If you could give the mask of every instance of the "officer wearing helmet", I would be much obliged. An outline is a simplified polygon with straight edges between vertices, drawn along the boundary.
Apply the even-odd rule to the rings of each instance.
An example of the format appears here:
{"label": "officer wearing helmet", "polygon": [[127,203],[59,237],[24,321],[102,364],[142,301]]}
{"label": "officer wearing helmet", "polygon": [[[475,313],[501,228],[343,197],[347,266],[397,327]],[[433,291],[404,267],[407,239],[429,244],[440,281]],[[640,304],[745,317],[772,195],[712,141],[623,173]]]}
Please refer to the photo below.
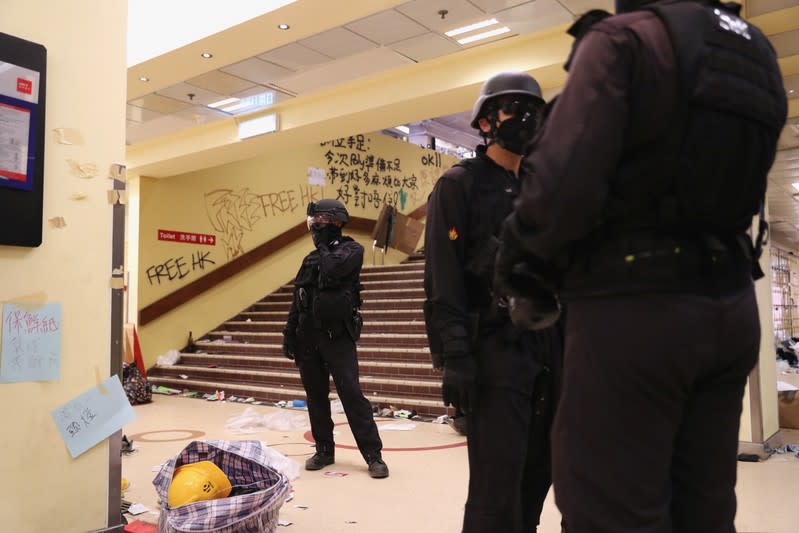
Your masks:
{"label": "officer wearing helmet", "polygon": [[[571,62],[568,81],[525,160],[524,187],[504,227],[497,265],[497,286],[527,295],[556,291],[567,309],[563,386],[552,434],[554,491],[568,533],[681,532],[726,533],[735,531],[735,485],[739,422],[747,377],[759,357],[760,332],[753,280],[763,276],[758,264],[763,232],[752,243],[751,220],[763,207],[767,178],[788,109],[775,53],[762,31],[739,18],[736,5],[709,0],[617,0],[616,15],[597,22],[585,34]],[[532,265],[544,276],[519,283],[515,276]]]}
{"label": "officer wearing helmet", "polygon": [[519,192],[518,168],[525,149],[537,128],[539,114],[544,104],[538,82],[524,72],[502,72],[485,81],[472,111],[471,122],[486,142],[476,148],[476,157],[462,160],[442,175],[428,198],[425,240],[425,315],[428,338],[435,368],[443,369],[442,390],[444,403],[466,414],[470,479],[462,532],[534,532],[550,485],[549,430],[553,408],[553,394],[561,348],[557,327],[535,332],[522,330],[511,323],[505,305],[492,295],[493,268],[502,221],[508,215]]}
{"label": "officer wearing helmet", "polygon": [[329,397],[329,379],[331,375],[358,447],[368,466],[369,475],[374,478],[386,478],[389,474],[388,467],[382,459],[382,444],[373,416],[370,402],[365,398],[360,388],[356,346],[363,322],[358,311],[361,303],[359,278],[363,260],[363,247],[351,238],[342,235],[342,227],[350,220],[344,203],[331,199],[324,199],[307,206],[307,223],[315,248],[305,258],[295,278],[293,299],[284,332],[283,350],[286,357],[296,362],[307,397],[307,404],[316,453],[304,463],[306,470],[319,470],[335,462],[335,447]]}

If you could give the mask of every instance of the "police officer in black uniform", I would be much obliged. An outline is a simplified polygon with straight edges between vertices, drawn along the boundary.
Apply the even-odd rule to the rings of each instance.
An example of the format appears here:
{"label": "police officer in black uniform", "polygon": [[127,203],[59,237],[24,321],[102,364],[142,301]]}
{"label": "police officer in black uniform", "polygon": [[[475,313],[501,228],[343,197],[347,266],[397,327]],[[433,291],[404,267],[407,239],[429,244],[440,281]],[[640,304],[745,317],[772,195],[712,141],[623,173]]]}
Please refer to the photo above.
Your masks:
{"label": "police officer in black uniform", "polygon": [[[497,263],[497,291],[530,301],[537,319],[545,320],[558,312],[555,290],[567,309],[563,388],[553,429],[553,480],[556,498],[569,533],[653,533],[680,532],[725,533],[734,532],[736,461],[739,421],[746,379],[759,354],[760,328],[752,278],[762,276],[756,261],[761,247],[747,232],[764,201],[767,177],[786,115],[786,100],[775,53],[761,31],[739,18],[733,4],[686,0],[651,3],[638,0],[618,0],[617,15],[596,23],[584,36],[572,60],[569,79],[525,161],[522,191],[504,227]],[[548,275],[520,284],[514,274],[531,269]]]}
{"label": "police officer in black uniform", "polygon": [[342,236],[342,227],[349,221],[346,207],[340,202],[331,198],[308,204],[307,223],[316,249],[306,256],[294,281],[294,296],[284,332],[283,352],[287,358],[295,360],[307,395],[307,402],[312,431],[316,446],[316,453],[306,461],[305,470],[319,470],[334,463],[335,455],[332,420],[329,399],[329,377],[332,376],[355,440],[373,478],[386,478],[390,472],[381,455],[382,443],[374,420],[370,403],[364,396],[360,388],[356,344],[360,334],[362,322],[358,309],[360,305],[360,288],[359,277],[363,261],[363,247],[351,238]]}
{"label": "police officer in black uniform", "polygon": [[511,325],[507,312],[491,294],[493,271],[500,227],[519,191],[518,169],[523,149],[535,131],[539,112],[544,104],[538,83],[526,73],[504,72],[487,79],[474,106],[471,125],[480,131],[487,144],[478,146],[476,158],[462,160],[439,178],[428,200],[425,246],[425,319],[434,366],[443,367],[442,388],[444,403],[466,413],[470,480],[463,524],[463,533],[534,532],[551,482],[549,436],[553,408],[552,387],[560,356],[560,336],[556,328],[538,332],[524,331]]}

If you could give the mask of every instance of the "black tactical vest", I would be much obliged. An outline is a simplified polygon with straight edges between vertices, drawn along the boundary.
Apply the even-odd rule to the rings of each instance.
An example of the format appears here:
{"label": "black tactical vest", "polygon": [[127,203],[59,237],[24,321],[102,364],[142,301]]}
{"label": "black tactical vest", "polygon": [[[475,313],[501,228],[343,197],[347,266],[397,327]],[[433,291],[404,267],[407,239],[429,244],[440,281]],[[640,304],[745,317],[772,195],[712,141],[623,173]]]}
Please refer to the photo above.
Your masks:
{"label": "black tactical vest", "polygon": [[466,246],[465,254],[469,309],[481,310],[491,306],[494,264],[499,245],[498,237],[504,220],[512,211],[514,199],[518,196],[519,188],[518,180],[509,172],[501,168],[486,156],[482,155],[474,158],[461,160],[456,165],[469,171],[464,174],[464,187],[467,192],[469,213],[468,232],[469,241]]}
{"label": "black tactical vest", "polygon": [[719,4],[688,1],[666,1],[647,6],[664,23],[673,46],[679,75],[679,108],[668,145],[625,155],[614,180],[617,194],[611,196],[606,218],[610,234],[650,229],[658,232],[727,234],[740,233],[750,227],[752,217],[758,213],[765,194],[768,172],[774,159],[778,139],[787,114],[787,106],[781,76],[773,48],[759,29],[745,22]]}

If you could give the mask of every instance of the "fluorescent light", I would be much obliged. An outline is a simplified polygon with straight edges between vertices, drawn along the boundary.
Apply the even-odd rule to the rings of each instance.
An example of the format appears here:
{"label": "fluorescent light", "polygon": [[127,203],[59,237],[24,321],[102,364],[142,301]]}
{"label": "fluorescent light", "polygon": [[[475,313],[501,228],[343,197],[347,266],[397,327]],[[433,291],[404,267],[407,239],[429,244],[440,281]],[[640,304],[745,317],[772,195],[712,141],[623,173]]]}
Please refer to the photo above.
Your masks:
{"label": "fluorescent light", "polygon": [[405,134],[405,135],[409,135],[410,131],[408,127],[406,126],[401,125],[399,126],[395,126],[393,129],[397,130]]}
{"label": "fluorescent light", "polygon": [[251,105],[249,102],[245,101],[241,101],[241,102],[228,106],[220,108],[221,111],[230,113],[250,106]]}
{"label": "fluorescent light", "polygon": [[228,105],[239,101],[239,98],[238,98],[232,97],[234,98],[230,98],[224,99],[207,105],[211,108],[216,108]]}
{"label": "fluorescent light", "polygon": [[243,120],[238,123],[238,135],[239,139],[243,139],[271,132],[277,131],[278,128],[277,113],[272,113],[267,115],[263,115],[256,118]]}
{"label": "fluorescent light", "polygon": [[463,45],[480,40],[486,39],[494,36],[499,35],[510,32],[509,27],[503,27],[477,34],[457,40],[458,43]]}
{"label": "fluorescent light", "polygon": [[799,182],[793,182],[792,185],[794,189],[799,190]]}
{"label": "fluorescent light", "polygon": [[446,36],[451,37],[465,33],[496,24],[499,22],[494,18],[489,19],[451,30],[445,33]]}

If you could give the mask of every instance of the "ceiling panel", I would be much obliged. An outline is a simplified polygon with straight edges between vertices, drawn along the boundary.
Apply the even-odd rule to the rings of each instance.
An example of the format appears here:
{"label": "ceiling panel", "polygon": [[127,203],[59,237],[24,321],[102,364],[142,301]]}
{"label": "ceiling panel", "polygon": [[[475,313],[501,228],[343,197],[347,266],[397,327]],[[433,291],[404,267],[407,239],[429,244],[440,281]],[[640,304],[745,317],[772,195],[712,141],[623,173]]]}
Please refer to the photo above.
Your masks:
{"label": "ceiling panel", "polygon": [[254,57],[249,59],[218,69],[222,71],[240,78],[261,84],[266,84],[276,79],[293,73],[294,71],[272,63]]}
{"label": "ceiling panel", "polygon": [[435,33],[428,33],[393,44],[391,48],[404,55],[417,61],[421,61],[441,56],[458,51],[460,47],[451,41]]}
{"label": "ceiling panel", "polygon": [[777,53],[778,57],[785,57],[799,54],[799,30],[793,30],[768,36]]}
{"label": "ceiling panel", "polygon": [[193,120],[181,117],[182,116],[172,115],[167,115],[139,124],[133,125],[127,128],[127,133],[126,140],[127,144],[133,144],[150,139],[154,137],[166,135],[178,132],[192,126],[196,125]]}
{"label": "ceiling panel", "polygon": [[208,105],[223,99],[227,96],[225,95],[210,91],[185,83],[181,83],[159,90],[156,94],[176,99],[193,105],[197,104]]}
{"label": "ceiling panel", "polygon": [[320,66],[314,69],[299,73],[282,79],[278,85],[296,94],[300,94],[327,87],[375,73],[382,72],[411,62],[411,60],[387,48],[378,48]]}
{"label": "ceiling panel", "polygon": [[131,101],[130,100],[129,104],[162,114],[170,114],[193,106],[187,103],[153,93]]}
{"label": "ceiling panel", "polygon": [[515,33],[523,34],[541,31],[554,26],[568,23],[573,20],[573,15],[556,0],[537,0],[495,14],[495,18],[501,23],[507,26]]}
{"label": "ceiling panel", "polygon": [[[414,0],[395,8],[424,26],[442,33],[472,22],[485,18],[486,13],[465,0],[444,0],[433,2],[429,0]],[[448,11],[443,17],[438,13],[443,10]]]}
{"label": "ceiling panel", "polygon": [[471,3],[487,13],[494,13],[508,9],[522,4],[531,2],[533,0],[470,0]]}
{"label": "ceiling panel", "polygon": [[376,43],[358,35],[342,27],[329,30],[299,41],[299,43],[320,53],[336,58],[341,58],[377,47]]}
{"label": "ceiling panel", "polygon": [[190,84],[207,90],[226,95],[245,90],[252,87],[255,83],[237,77],[218,70],[215,70],[185,81]]}
{"label": "ceiling panel", "polygon": [[592,9],[603,9],[612,13],[615,9],[614,0],[560,0],[560,3],[575,15],[580,15]]}
{"label": "ceiling panel", "polygon": [[186,120],[192,123],[192,125],[198,125],[222,119],[229,118],[230,114],[202,106],[194,106],[194,107],[181,111],[172,115],[173,116]]}
{"label": "ceiling panel", "polygon": [[331,61],[331,57],[296,43],[291,43],[257,56],[259,58],[293,70],[299,70],[302,68],[312,66]]}
{"label": "ceiling panel", "polygon": [[135,123],[139,123],[158,118],[162,114],[157,112],[148,110],[146,109],[128,104],[126,107],[126,119]]}
{"label": "ceiling panel", "polygon": [[346,25],[346,28],[370,40],[383,45],[389,44],[427,33],[428,29],[395,10],[387,10]]}

